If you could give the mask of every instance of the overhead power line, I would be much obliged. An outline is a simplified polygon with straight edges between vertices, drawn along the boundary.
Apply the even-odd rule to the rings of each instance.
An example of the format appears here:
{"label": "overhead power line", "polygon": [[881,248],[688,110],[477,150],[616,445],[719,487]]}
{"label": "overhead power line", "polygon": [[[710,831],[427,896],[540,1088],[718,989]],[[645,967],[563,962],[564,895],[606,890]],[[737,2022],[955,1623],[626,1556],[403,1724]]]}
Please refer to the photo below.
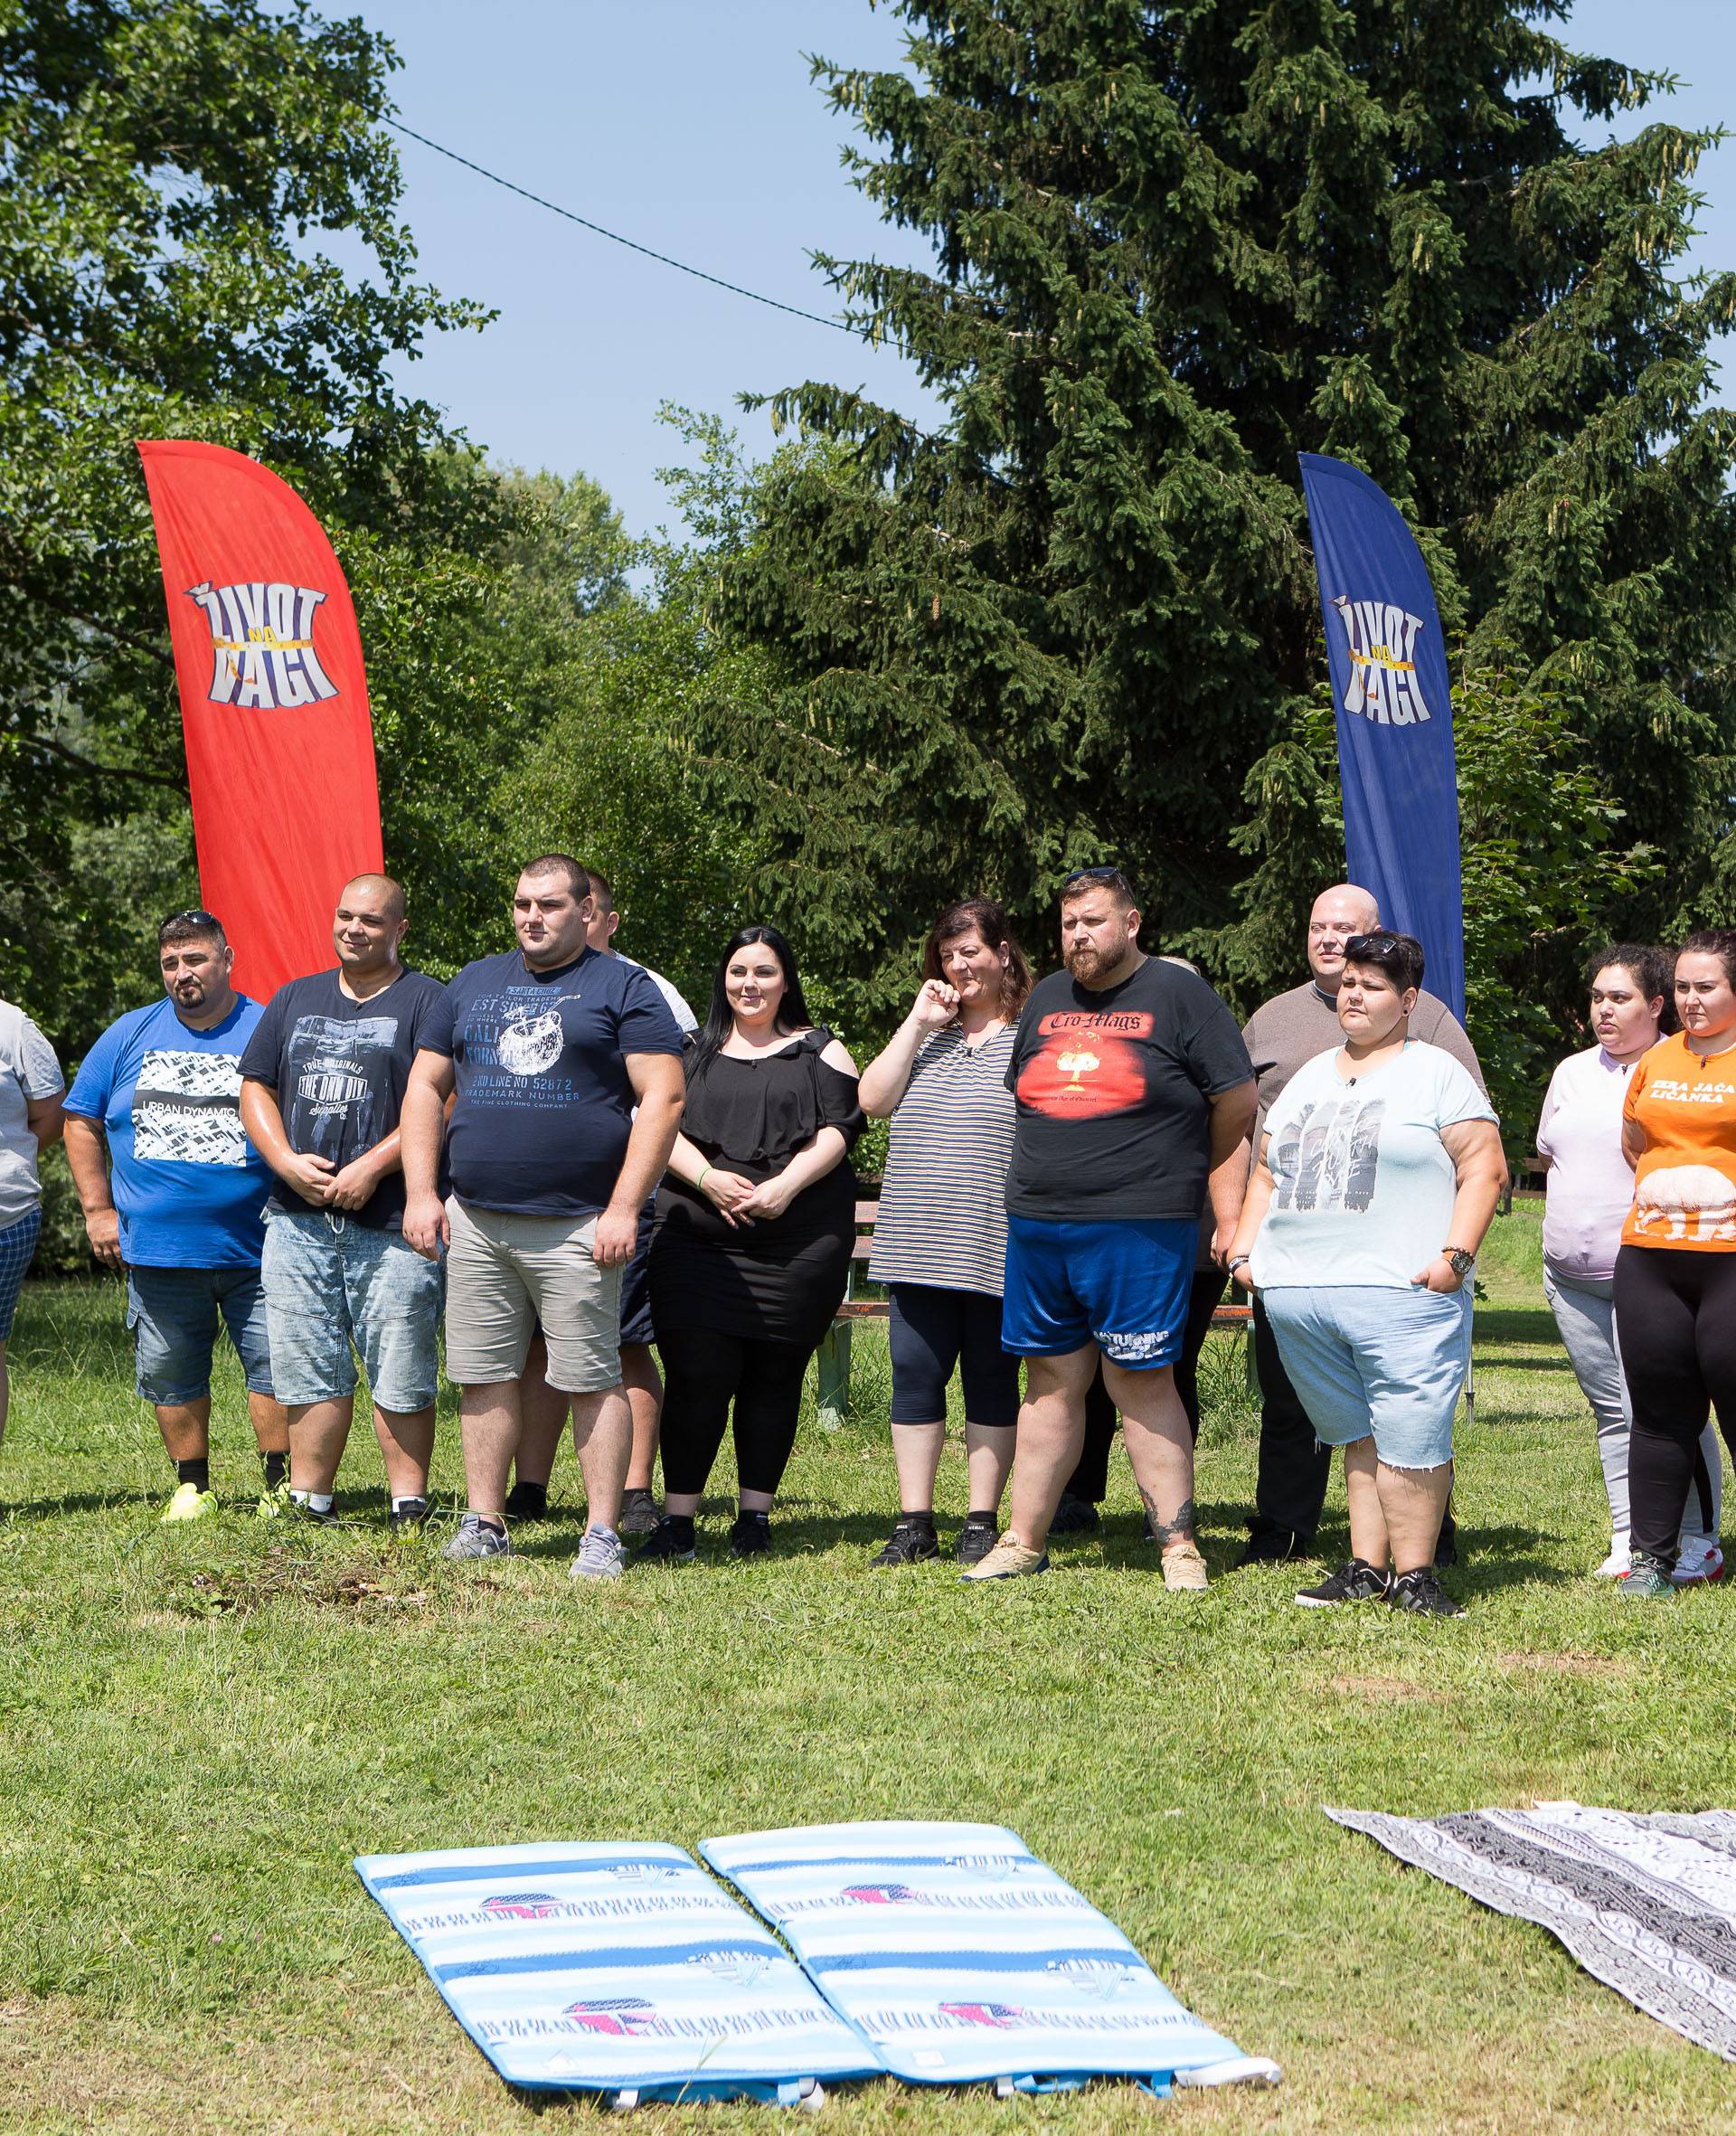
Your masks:
{"label": "overhead power line", "polygon": [[387,117],[385,123],[401,134],[495,184],[586,230],[684,273],[763,306],[861,338],[863,330],[765,296],[656,250],[535,194],[412,128],[395,118]]}

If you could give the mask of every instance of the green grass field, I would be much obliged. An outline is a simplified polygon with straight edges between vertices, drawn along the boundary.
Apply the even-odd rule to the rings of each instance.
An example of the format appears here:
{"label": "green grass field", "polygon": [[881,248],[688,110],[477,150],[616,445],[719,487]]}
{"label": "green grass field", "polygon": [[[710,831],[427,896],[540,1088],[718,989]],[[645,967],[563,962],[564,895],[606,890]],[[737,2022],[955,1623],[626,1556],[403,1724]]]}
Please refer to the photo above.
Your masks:
{"label": "green grass field", "polygon": [[[894,1507],[879,1330],[858,1330],[860,1422],[835,1434],[805,1426],[772,1561],[741,1567],[722,1555],[722,1498],[699,1564],[581,1593],[565,1576],[578,1532],[569,1454],[557,1476],[558,1517],[510,1562],[472,1572],[387,1543],[372,1433],[358,1435],[344,1475],[342,1530],[289,1535],[250,1517],[259,1479],[232,1370],[223,1377],[214,1479],[229,1517],[188,1531],[156,1526],[169,1475],[132,1376],[114,1287],[34,1287],[14,1333],[14,1422],[0,1464],[4,1904],[0,1905],[0,2127],[52,2131],[528,2131],[533,2112],[492,2076],[347,1867],[355,1852],[563,1838],[659,1837],[690,1847],[711,1832],[863,1815],[1005,1820],[1122,1924],[1178,1995],[1245,2048],[1284,2064],[1283,2089],[1151,2102],[1120,2085],[1028,2103],[872,2085],[834,2095],[824,2127],[1114,2131],[1156,2119],[1194,2131],[1604,2131],[1730,2125],[1736,2075],[1588,1980],[1543,1932],[1494,1916],[1324,1819],[1323,1802],[1422,1813],[1565,1796],[1647,1810],[1730,1804],[1736,1593],[1712,1589],[1641,1609],[1585,1575],[1608,1544],[1590,1428],[1538,1292],[1536,1212],[1522,1206],[1485,1252],[1475,1422],[1460,1441],[1461,1621],[1297,1611],[1291,1571],[1231,1572],[1252,1483],[1252,1416],[1234,1343],[1213,1338],[1199,1492],[1212,1592],[1166,1599],[1137,1537],[1137,1503],[1118,1451],[1108,1535],[1056,1545],[1053,1574],[1009,1588],[961,1588],[945,1564],[888,1575],[865,1567]],[[644,2109],[648,2129],[769,2127],[768,2108]],[[459,1480],[455,1423],[444,1425],[437,1482],[449,1502]],[[962,1457],[948,1454],[942,1505],[962,1513]],[[591,2126],[597,2109],[557,2103],[543,2112]],[[1344,1549],[1340,1487],[1325,1544]]]}

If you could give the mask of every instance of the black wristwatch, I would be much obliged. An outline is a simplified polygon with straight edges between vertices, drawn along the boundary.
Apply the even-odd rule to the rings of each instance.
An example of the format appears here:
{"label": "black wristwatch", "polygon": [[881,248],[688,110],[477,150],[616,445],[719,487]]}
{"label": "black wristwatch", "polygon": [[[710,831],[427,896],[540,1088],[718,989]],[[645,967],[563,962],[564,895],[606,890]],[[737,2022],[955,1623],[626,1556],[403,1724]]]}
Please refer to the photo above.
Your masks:
{"label": "black wristwatch", "polygon": [[1441,1249],[1442,1257],[1446,1258],[1461,1283],[1470,1277],[1476,1265],[1475,1254],[1462,1248],[1446,1246]]}

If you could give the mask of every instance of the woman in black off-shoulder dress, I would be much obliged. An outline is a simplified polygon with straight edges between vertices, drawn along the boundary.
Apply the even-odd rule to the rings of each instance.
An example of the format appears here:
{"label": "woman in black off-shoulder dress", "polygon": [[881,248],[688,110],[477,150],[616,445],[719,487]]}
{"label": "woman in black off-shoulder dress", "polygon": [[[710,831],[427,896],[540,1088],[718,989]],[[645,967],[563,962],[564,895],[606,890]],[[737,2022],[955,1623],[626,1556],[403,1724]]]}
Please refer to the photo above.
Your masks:
{"label": "woman in black off-shoulder dress", "polygon": [[854,1234],[854,1180],[844,1160],[865,1123],[858,1105],[856,1068],[840,1042],[810,1022],[792,955],[777,930],[750,926],[732,938],[721,960],[707,1023],[688,1061],[686,1111],[662,1189],[648,1272],[652,1316],[665,1382],[661,1438],[665,1513],[640,1554],[651,1561],[683,1562],[694,1555],[694,1517],[726,1428],[732,1422],[741,1502],[730,1545],[738,1555],[759,1555],[769,1546],[769,1513],[794,1443],[806,1368],[843,1300]]}

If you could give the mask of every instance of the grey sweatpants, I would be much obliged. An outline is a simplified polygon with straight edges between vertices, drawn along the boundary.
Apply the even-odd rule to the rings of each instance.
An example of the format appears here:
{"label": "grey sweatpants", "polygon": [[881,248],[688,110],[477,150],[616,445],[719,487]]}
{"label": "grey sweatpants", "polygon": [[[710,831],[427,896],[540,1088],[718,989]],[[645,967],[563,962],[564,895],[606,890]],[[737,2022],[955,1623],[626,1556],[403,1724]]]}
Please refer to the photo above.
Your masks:
{"label": "grey sweatpants", "polygon": [[[1580,1385],[1593,1413],[1614,1537],[1625,1545],[1629,1530],[1628,1477],[1630,1411],[1615,1327],[1613,1279],[1568,1278],[1544,1263],[1544,1290]],[[1717,1540],[1722,1504],[1722,1453],[1716,1427],[1709,1422],[1701,1439],[1694,1473],[1695,1489],[1684,1515],[1678,1548]]]}

